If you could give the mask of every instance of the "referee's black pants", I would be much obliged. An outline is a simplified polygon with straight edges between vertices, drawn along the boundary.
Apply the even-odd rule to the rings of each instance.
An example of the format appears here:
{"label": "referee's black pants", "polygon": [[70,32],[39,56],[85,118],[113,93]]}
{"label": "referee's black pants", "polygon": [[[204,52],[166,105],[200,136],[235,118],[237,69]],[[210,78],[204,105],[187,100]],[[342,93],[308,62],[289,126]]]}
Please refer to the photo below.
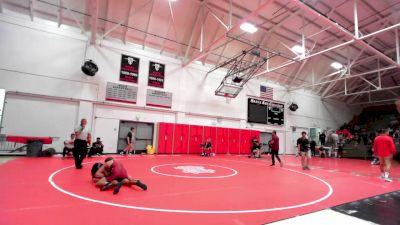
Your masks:
{"label": "referee's black pants", "polygon": [[275,156],[279,162],[280,164],[281,162],[281,160],[279,156],[278,157],[279,151],[280,150],[271,150],[272,164],[273,165],[275,165]]}
{"label": "referee's black pants", "polygon": [[75,161],[75,167],[78,169],[82,168],[82,162],[85,157],[86,157],[87,153],[87,141],[79,139],[75,139],[74,144],[74,149],[73,154]]}

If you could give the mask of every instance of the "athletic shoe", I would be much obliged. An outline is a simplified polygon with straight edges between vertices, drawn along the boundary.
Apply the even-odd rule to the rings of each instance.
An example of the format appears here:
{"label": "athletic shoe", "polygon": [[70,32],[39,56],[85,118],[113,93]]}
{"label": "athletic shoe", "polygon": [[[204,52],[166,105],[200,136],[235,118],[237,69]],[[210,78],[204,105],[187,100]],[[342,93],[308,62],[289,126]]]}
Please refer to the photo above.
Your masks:
{"label": "athletic shoe", "polygon": [[269,166],[274,166],[276,164],[272,164]]}
{"label": "athletic shoe", "polygon": [[123,183],[122,182],[118,182],[113,192],[114,195],[118,194],[121,187],[122,187]]}
{"label": "athletic shoe", "polygon": [[383,179],[387,182],[392,182],[392,179],[388,177],[389,178],[385,178]]}
{"label": "athletic shoe", "polygon": [[306,168],[305,166],[305,170],[309,170],[311,169],[307,166]]}
{"label": "athletic shoe", "polygon": [[100,190],[103,191],[110,189],[113,185],[113,183],[111,182],[109,182],[102,187],[101,188]]}
{"label": "athletic shoe", "polygon": [[118,154],[123,155],[124,155],[124,151],[122,151]]}
{"label": "athletic shoe", "polygon": [[137,180],[134,184],[138,186],[142,189],[146,191],[147,189],[147,185],[146,185],[141,182],[139,181],[141,180]]}

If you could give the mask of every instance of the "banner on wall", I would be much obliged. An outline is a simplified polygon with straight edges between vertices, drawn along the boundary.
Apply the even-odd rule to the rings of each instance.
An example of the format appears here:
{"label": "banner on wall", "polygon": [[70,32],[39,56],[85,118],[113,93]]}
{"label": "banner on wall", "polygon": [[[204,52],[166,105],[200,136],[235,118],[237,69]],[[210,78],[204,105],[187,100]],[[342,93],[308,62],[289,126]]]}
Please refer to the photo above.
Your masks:
{"label": "banner on wall", "polygon": [[140,60],[139,58],[126,55],[122,54],[121,60],[120,77],[120,81],[124,81],[134,83],[138,83],[139,69],[139,64]]}
{"label": "banner on wall", "polygon": [[172,93],[170,92],[161,91],[157,90],[148,89],[147,92],[146,105],[149,106],[159,107],[166,108],[171,108],[172,106]]}
{"label": "banner on wall", "polygon": [[121,84],[108,82],[107,84],[106,91],[106,96],[105,100],[109,101],[113,101],[127,103],[136,104],[137,100],[137,94],[138,88],[135,86]]}
{"label": "banner on wall", "polygon": [[165,67],[165,64],[163,64],[155,62],[150,61],[149,66],[149,67],[148,86],[160,88],[164,88]]}

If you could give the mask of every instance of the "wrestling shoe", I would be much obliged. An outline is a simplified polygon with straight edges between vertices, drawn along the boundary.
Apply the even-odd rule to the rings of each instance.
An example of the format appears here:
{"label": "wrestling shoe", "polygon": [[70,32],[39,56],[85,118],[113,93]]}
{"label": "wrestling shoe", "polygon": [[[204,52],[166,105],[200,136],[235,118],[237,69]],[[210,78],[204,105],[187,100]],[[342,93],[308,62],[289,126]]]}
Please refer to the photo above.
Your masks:
{"label": "wrestling shoe", "polygon": [[147,190],[147,185],[146,185],[141,182],[139,181],[141,180],[136,180],[136,182],[134,184],[140,187],[141,189],[146,190]]}
{"label": "wrestling shoe", "polygon": [[104,186],[100,188],[101,191],[105,191],[109,189],[114,185],[112,184],[114,183],[110,182],[104,185]]}
{"label": "wrestling shoe", "polygon": [[118,194],[121,187],[122,187],[123,183],[122,182],[118,182],[113,192],[114,195]]}

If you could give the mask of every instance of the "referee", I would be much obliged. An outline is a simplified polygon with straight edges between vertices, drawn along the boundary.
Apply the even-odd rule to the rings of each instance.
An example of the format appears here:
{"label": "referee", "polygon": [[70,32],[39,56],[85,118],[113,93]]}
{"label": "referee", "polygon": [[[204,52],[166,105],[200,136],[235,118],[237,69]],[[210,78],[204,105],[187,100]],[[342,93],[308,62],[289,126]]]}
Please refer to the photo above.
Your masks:
{"label": "referee", "polygon": [[85,157],[86,157],[88,146],[91,142],[91,134],[89,130],[86,125],[87,125],[87,120],[85,119],[81,119],[81,123],[80,124],[75,130],[75,135],[76,137],[74,143],[74,149],[73,154],[75,161],[75,165],[76,169],[82,169],[82,162]]}

